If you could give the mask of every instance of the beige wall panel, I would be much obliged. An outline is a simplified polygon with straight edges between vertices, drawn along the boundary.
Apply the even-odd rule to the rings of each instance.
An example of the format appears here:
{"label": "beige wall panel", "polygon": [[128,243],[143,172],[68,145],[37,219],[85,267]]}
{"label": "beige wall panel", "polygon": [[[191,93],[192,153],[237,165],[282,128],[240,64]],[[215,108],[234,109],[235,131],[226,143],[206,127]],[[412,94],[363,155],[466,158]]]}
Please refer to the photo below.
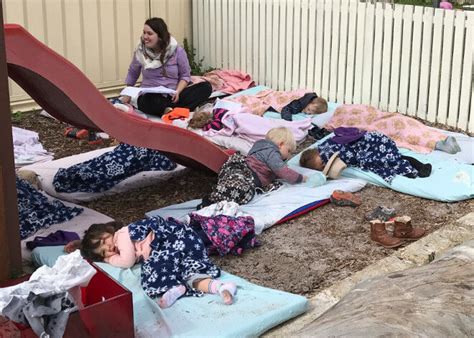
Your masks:
{"label": "beige wall panel", "polygon": [[99,15],[100,19],[99,24],[99,38],[100,42],[99,45],[101,57],[100,67],[101,75],[101,81],[102,86],[116,85],[116,83],[119,79],[118,59],[117,46],[119,42],[117,38],[117,24],[115,15],[107,15],[115,13],[115,3],[112,1],[99,1]]}
{"label": "beige wall panel", "polygon": [[151,0],[151,16],[161,17],[165,20],[171,33],[182,46],[183,40],[186,36],[191,43],[192,35],[192,0]]}
{"label": "beige wall panel", "polygon": [[[4,19],[6,23],[16,23],[22,25],[33,35],[80,68],[105,95],[116,95],[123,86],[123,82],[135,47],[143,27],[143,23],[150,15],[150,0],[3,0]],[[10,98],[13,111],[31,109],[37,105],[16,84],[10,81]]]}
{"label": "beige wall panel", "polygon": [[48,0],[47,5],[45,8],[45,43],[54,50],[64,56],[65,46],[65,28],[64,15],[62,3],[62,0]]}

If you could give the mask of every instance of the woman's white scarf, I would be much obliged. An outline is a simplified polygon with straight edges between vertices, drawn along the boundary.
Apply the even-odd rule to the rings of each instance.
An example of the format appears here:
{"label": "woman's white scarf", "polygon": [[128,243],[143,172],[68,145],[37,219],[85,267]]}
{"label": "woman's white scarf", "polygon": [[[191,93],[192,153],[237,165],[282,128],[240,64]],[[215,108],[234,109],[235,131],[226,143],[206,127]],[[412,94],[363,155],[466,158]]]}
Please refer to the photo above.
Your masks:
{"label": "woman's white scarf", "polygon": [[178,45],[177,41],[172,37],[170,37],[170,41],[166,49],[163,64],[160,59],[160,54],[158,54],[151,49],[146,47],[141,37],[136,49],[135,54],[136,58],[145,69],[155,69],[160,67],[168,61],[170,57],[174,54]]}

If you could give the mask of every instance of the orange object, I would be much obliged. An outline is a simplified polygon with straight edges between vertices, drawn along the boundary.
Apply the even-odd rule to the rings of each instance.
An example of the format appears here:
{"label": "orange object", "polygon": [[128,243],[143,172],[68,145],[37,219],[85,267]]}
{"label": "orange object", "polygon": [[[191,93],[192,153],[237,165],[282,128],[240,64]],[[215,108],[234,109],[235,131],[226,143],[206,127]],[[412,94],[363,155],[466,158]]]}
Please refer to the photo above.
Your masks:
{"label": "orange object", "polygon": [[162,116],[163,123],[164,122],[168,124],[171,124],[173,120],[179,119],[183,119],[188,118],[190,114],[190,110],[188,108],[176,107],[170,112]]}

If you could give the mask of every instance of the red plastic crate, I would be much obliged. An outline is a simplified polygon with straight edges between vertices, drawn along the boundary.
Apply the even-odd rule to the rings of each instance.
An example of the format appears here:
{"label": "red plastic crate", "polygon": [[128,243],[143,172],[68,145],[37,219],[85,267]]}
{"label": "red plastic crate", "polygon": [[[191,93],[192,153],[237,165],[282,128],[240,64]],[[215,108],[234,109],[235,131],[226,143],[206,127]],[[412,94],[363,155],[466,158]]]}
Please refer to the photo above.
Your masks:
{"label": "red plastic crate", "polygon": [[[132,293],[117,282],[98,267],[93,264],[97,271],[86,288],[81,289],[82,297],[84,308],[71,314],[69,317],[64,337],[79,338],[85,338],[90,337],[99,338],[116,337],[125,338],[134,337],[133,305],[132,304]],[[37,338],[31,328],[18,324],[21,331],[21,337],[26,338]],[[29,279],[29,275],[18,279],[8,281],[4,283],[0,284],[0,288],[14,285]]]}

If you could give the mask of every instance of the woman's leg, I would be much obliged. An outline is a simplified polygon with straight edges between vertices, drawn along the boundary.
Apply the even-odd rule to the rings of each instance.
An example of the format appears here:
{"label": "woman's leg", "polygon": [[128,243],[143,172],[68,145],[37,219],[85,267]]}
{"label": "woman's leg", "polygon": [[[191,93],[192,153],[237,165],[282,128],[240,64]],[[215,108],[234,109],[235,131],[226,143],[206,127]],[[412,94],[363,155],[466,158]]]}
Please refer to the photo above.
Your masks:
{"label": "woman's leg", "polygon": [[143,112],[150,115],[154,115],[160,117],[164,114],[165,108],[170,107],[175,107],[171,100],[171,97],[167,96],[164,96],[160,94],[152,93],[147,93],[139,97],[137,101],[138,109]]}
{"label": "woman's leg", "polygon": [[180,95],[179,101],[175,105],[179,107],[184,107],[189,109],[192,111],[198,106],[204,102],[208,99],[212,92],[212,87],[210,83],[205,81],[184,88]]}
{"label": "woman's leg", "polygon": [[236,292],[236,285],[231,282],[223,282],[219,280],[208,278],[197,280],[193,282],[193,287],[205,293],[218,294],[221,296],[225,304],[229,305],[233,303],[233,298]]}

